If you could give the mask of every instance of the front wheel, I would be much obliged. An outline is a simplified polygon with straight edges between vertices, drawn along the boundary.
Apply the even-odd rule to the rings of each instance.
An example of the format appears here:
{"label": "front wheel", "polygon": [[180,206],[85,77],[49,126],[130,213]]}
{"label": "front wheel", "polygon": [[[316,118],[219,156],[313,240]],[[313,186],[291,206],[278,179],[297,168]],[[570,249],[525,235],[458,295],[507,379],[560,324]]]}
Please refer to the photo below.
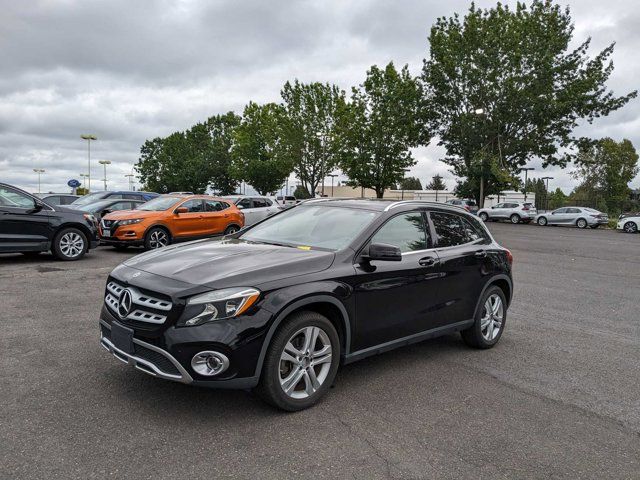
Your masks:
{"label": "front wheel", "polygon": [[546,226],[548,222],[546,217],[539,217],[537,221],[538,225],[542,226]]}
{"label": "front wheel", "polygon": [[144,243],[145,249],[150,250],[161,248],[166,246],[171,243],[171,239],[169,234],[164,228],[158,227],[153,227],[146,233]]}
{"label": "front wheel", "polygon": [[78,260],[83,257],[88,250],[88,243],[87,238],[83,232],[75,228],[65,228],[57,234],[53,241],[52,252],[56,259],[66,261],[71,261]]}
{"label": "front wheel", "polygon": [[626,233],[635,233],[638,231],[638,227],[635,222],[628,222],[624,224],[623,229]]}
{"label": "front wheel", "polygon": [[484,349],[492,348],[499,340],[504,330],[507,313],[507,307],[506,298],[502,289],[494,285],[488,288],[482,297],[479,308],[472,326],[465,330],[461,331],[461,335],[465,343],[470,346],[475,348]]}
{"label": "front wheel", "polygon": [[488,218],[489,218],[487,213],[483,212],[482,211],[479,215],[480,219],[484,222],[487,222]]}
{"label": "front wheel", "polygon": [[327,318],[315,312],[305,311],[292,315],[276,333],[269,346],[264,362],[260,382],[256,390],[260,397],[275,407],[288,411],[299,411],[310,407],[320,400],[331,386],[339,366],[340,352],[340,340],[335,328]]}
{"label": "front wheel", "polygon": [[576,223],[577,227],[582,229],[586,228],[588,224],[586,220],[581,218],[582,219],[578,219],[578,220]]}

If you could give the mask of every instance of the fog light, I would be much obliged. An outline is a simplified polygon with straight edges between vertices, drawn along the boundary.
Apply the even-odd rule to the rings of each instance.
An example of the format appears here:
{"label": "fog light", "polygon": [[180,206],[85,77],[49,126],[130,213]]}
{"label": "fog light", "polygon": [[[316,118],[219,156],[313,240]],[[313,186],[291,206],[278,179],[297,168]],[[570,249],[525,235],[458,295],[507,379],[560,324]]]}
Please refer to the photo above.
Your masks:
{"label": "fog light", "polygon": [[204,351],[197,354],[192,358],[191,365],[194,371],[199,374],[205,376],[215,376],[225,371],[229,366],[229,359],[224,354],[213,351]]}

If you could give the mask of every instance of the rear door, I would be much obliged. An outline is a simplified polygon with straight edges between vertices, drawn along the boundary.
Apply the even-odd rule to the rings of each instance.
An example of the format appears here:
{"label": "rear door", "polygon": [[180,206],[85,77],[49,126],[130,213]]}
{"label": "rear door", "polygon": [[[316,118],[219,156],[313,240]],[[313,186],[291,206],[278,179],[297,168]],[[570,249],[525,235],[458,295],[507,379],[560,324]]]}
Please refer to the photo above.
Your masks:
{"label": "rear door", "polygon": [[419,211],[400,213],[386,221],[373,236],[365,248],[372,243],[382,243],[397,246],[402,252],[401,262],[389,261],[372,261],[367,264],[357,264],[355,291],[357,317],[356,322],[357,335],[354,341],[354,350],[360,350],[411,335],[432,328],[436,323],[438,296],[437,284],[439,277],[437,256],[431,248],[431,239],[424,214]]}
{"label": "rear door", "polygon": [[482,286],[482,271],[487,269],[490,262],[490,252],[487,250],[492,241],[475,219],[470,219],[465,216],[449,212],[430,211],[429,218],[434,232],[436,252],[440,261],[439,270],[443,276],[440,281],[439,314],[437,321],[437,327],[472,319]]}
{"label": "rear door", "polygon": [[0,252],[44,250],[48,245],[52,232],[50,227],[49,216],[51,212],[48,206],[36,212],[35,199],[17,190],[7,187],[0,186]]}
{"label": "rear door", "polygon": [[259,217],[259,212],[256,212],[253,206],[253,202],[251,198],[241,198],[236,204],[242,211],[245,217],[245,226],[251,225],[257,222]]}
{"label": "rear door", "polygon": [[215,200],[204,200],[205,210],[203,214],[203,218],[202,235],[210,235],[224,232],[229,218],[229,213],[224,211],[228,208],[228,203]]}
{"label": "rear door", "polygon": [[178,208],[183,207],[188,209],[188,212],[184,213],[174,213],[172,221],[172,235],[180,237],[190,237],[199,235],[202,229],[203,219],[203,208],[204,210],[203,200],[199,199],[192,199],[184,202],[176,207],[173,212]]}

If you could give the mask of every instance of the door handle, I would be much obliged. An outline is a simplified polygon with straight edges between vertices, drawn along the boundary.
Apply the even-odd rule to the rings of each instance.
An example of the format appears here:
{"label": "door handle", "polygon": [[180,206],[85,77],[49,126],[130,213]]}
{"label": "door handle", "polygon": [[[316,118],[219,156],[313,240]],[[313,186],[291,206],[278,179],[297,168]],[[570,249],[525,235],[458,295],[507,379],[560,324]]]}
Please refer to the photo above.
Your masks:
{"label": "door handle", "polygon": [[435,265],[440,262],[439,261],[439,260],[433,257],[423,257],[418,262],[420,266],[431,266]]}
{"label": "door handle", "polygon": [[486,257],[487,256],[487,252],[484,250],[478,250],[474,253],[475,257],[482,258]]}

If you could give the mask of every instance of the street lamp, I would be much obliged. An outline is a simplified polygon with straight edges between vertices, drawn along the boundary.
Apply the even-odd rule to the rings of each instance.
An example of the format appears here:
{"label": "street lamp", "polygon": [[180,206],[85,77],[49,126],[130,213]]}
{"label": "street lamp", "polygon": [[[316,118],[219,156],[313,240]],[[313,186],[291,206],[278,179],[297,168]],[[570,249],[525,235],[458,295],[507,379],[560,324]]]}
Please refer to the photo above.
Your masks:
{"label": "street lamp", "polygon": [[46,170],[38,168],[34,168],[33,170],[38,176],[38,193],[41,193],[41,174],[46,172],[44,171]]}
{"label": "street lamp", "polygon": [[554,177],[548,176],[544,177],[542,177],[542,180],[545,181],[546,187],[545,185],[546,193],[546,203],[545,210],[548,211],[549,197],[548,181],[551,179],[554,179]]}
{"label": "street lamp", "polygon": [[335,196],[334,195],[334,178],[338,176],[337,174],[329,174],[328,177],[331,177],[331,197]]}
{"label": "street lamp", "polygon": [[133,190],[132,186],[133,184],[133,180],[134,174],[125,174],[124,176],[128,178],[129,186],[129,191],[131,191]]}
{"label": "street lamp", "polygon": [[90,144],[92,140],[97,140],[96,136],[92,134],[84,134],[80,136],[80,137],[88,142],[88,176],[87,174],[88,182],[88,187],[87,192],[88,194],[91,188],[91,169],[90,152],[91,152],[90,148]]}
{"label": "street lamp", "polygon": [[89,192],[88,191],[86,187],[86,180],[89,175],[85,173],[81,173],[79,174],[83,179],[83,189],[85,190],[85,194]]}
{"label": "street lamp", "polygon": [[536,169],[532,167],[523,167],[518,169],[520,170],[518,171],[524,171],[525,173],[524,192],[524,200],[526,203],[527,199],[527,188],[528,172]]}
{"label": "street lamp", "polygon": [[107,160],[99,160],[99,164],[103,165],[104,169],[104,176],[103,180],[104,184],[104,189],[106,192],[107,188],[107,183],[106,166],[111,164],[111,161]]}

